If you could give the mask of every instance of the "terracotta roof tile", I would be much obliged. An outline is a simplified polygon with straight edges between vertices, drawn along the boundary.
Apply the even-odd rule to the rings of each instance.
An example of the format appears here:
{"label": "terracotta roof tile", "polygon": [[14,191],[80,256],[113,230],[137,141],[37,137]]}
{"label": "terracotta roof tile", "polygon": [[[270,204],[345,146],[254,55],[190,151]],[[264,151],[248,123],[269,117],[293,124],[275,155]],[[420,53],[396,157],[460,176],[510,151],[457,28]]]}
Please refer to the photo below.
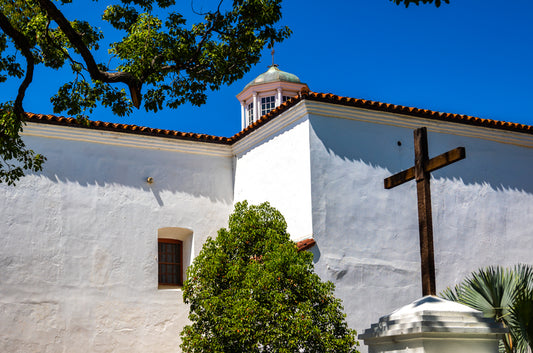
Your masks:
{"label": "terracotta roof tile", "polygon": [[307,239],[297,242],[296,244],[299,252],[300,251],[304,251],[309,249],[313,247],[316,243],[314,239],[310,238],[311,239]]}
{"label": "terracotta roof tile", "polygon": [[356,107],[365,109],[388,112],[423,118],[485,127],[531,134],[533,134],[533,126],[529,125],[486,119],[465,115],[438,112],[430,110],[404,106],[361,99],[339,96],[329,93],[320,93],[309,91],[303,88],[298,96],[292,98],[254,123],[232,137],[232,140],[237,141],[274,118],[284,111],[293,106],[302,100],[309,100]]}
{"label": "terracotta roof tile", "polygon": [[435,120],[471,125],[523,133],[533,134],[533,126],[529,125],[493,120],[458,114],[445,113],[423,109],[348,97],[339,96],[329,93],[319,93],[310,91],[304,87],[298,95],[289,99],[252,124],[230,138],[203,134],[191,133],[151,128],[132,125],[94,121],[81,122],[75,119],[50,115],[27,113],[27,121],[95,129],[155,136],[222,144],[232,144],[271,120],[303,100],[308,100],[361,108]]}
{"label": "terracotta roof tile", "polygon": [[331,94],[327,94],[302,91],[298,100],[304,99],[325,102],[342,105],[351,106],[407,115],[425,118],[459,123],[520,132],[533,134],[533,126],[523,124],[486,119],[470,116],[457,114],[445,113],[423,109],[365,100],[359,99],[352,99]]}
{"label": "terracotta roof tile", "polygon": [[83,128],[129,133],[178,139],[225,144],[232,144],[231,138],[202,134],[185,132],[181,132],[173,130],[166,130],[125,124],[104,122],[100,121],[80,121],[74,118],[69,118],[60,116],[26,113],[26,117],[27,121],[32,122],[60,125]]}

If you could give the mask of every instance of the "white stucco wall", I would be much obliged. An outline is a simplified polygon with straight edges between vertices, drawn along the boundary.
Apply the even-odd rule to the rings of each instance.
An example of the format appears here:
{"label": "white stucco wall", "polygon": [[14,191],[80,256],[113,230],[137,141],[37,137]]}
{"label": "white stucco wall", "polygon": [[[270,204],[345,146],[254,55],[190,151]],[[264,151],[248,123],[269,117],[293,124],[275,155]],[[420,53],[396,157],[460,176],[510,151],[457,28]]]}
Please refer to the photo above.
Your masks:
{"label": "white stucco wall", "polygon": [[[232,145],[227,146],[31,123],[24,131],[28,145],[49,158],[42,173],[29,174],[15,187],[0,185],[0,352],[120,352],[178,352],[179,334],[189,312],[177,290],[157,290],[157,230],[176,226],[193,230],[192,251],[196,255],[207,237],[226,225],[235,201],[246,200],[253,204],[268,201],[285,215],[293,240],[314,236],[315,269],[322,279],[333,281],[344,304],[350,326],[362,332],[383,315],[421,296],[416,194],[414,181],[391,190],[383,189],[384,178],[413,165],[413,128],[428,126],[430,158],[458,146],[465,146],[468,158],[434,173],[432,193],[438,292],[480,267],[496,264],[532,263],[533,182],[530,164],[533,159],[533,136],[529,135],[433,121],[316,102],[304,101]],[[147,176],[155,179],[153,184],[146,183]]]}
{"label": "white stucco wall", "polygon": [[533,180],[531,176],[531,162],[533,158],[533,136],[522,134],[400,117],[385,113],[371,113],[360,110],[331,107],[331,117],[310,113],[311,169],[313,216],[313,232],[317,245],[312,250],[315,254],[315,269],[322,279],[336,283],[336,293],[343,301],[349,325],[361,333],[381,316],[421,296],[418,226],[415,183],[411,182],[390,190],[384,190],[383,179],[414,164],[413,129],[419,126],[428,126],[429,151],[430,158],[460,145],[466,148],[466,159],[435,172],[432,181],[432,194],[437,292],[460,281],[468,274],[481,267],[491,265],[512,265],[520,262],[533,264],[533,236],[530,226],[533,222]]}
{"label": "white stucco wall", "polygon": [[[49,158],[42,172],[25,176],[16,187],[0,184],[0,332],[0,352],[177,352],[181,328],[187,321],[188,307],[183,303],[180,290],[158,290],[157,241],[158,229],[166,227],[185,227],[193,230],[194,254],[198,252],[206,237],[226,225],[233,201],[232,159],[228,147],[210,144],[206,149],[199,143],[31,123],[25,130],[27,145]],[[150,176],[155,179],[151,186],[145,181]]]}
{"label": "white stucco wall", "polygon": [[288,230],[293,240],[300,240],[312,236],[310,163],[309,150],[309,124],[307,119],[301,117],[301,105],[295,107],[288,112],[246,137],[234,146],[235,160],[235,201],[248,200],[250,204],[257,204],[267,201],[285,216],[288,226]]}

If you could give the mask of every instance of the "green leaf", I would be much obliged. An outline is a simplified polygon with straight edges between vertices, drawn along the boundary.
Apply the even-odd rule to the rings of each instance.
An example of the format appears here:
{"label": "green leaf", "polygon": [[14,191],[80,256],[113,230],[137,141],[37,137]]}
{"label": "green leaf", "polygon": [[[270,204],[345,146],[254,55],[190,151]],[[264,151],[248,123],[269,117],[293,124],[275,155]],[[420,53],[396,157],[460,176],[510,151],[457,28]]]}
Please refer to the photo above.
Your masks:
{"label": "green leaf", "polygon": [[186,352],[357,352],[356,332],[347,327],[341,303],[333,294],[334,288],[332,282],[323,282],[313,271],[313,255],[308,252],[299,252],[286,231],[286,223],[282,215],[267,203],[251,207],[246,202],[236,203],[234,213],[230,216],[228,229],[219,230],[217,238],[208,240],[188,270],[183,295],[184,301],[190,305],[189,319],[192,323],[183,329],[181,349]]}
{"label": "green leaf", "polygon": [[[138,108],[144,100],[146,111],[158,111],[165,106],[173,108],[188,102],[198,106],[206,102],[208,90],[216,90],[241,78],[258,62],[263,48],[282,41],[291,34],[287,27],[278,28],[277,24],[281,18],[281,0],[235,0],[232,6],[214,8],[198,23],[187,25],[186,18],[176,11],[175,0],[123,0],[110,3],[104,11],[101,18],[113,27],[101,32],[102,23],[94,19],[83,19],[84,13],[78,13],[76,19],[67,20],[75,36],[63,25],[49,8],[42,8],[35,1],[4,1],[0,7],[1,13],[23,40],[12,34],[7,35],[5,29],[0,34],[0,83],[11,77],[21,78],[28,73],[24,71],[28,57],[34,62],[37,75],[39,64],[56,70],[68,65],[73,73],[62,82],[63,75],[58,75],[58,93],[51,98],[56,113],[66,113],[83,120],[99,105],[109,107],[114,115],[124,116],[132,113],[133,101]],[[20,140],[18,125],[24,118],[20,117],[17,121],[5,118],[4,128],[16,134],[12,138],[20,142],[7,142],[0,151],[0,159],[10,160],[12,156],[30,156]],[[17,165],[4,162],[0,180],[12,183],[25,174],[26,166],[40,166],[44,159]],[[100,50],[113,30],[118,31],[113,37],[122,39]],[[71,0],[49,1],[61,13],[62,7]],[[21,56],[21,42],[30,47]],[[133,97],[128,97],[125,90],[126,85]],[[97,64],[96,58],[109,64]],[[23,93],[16,101],[24,99]]]}

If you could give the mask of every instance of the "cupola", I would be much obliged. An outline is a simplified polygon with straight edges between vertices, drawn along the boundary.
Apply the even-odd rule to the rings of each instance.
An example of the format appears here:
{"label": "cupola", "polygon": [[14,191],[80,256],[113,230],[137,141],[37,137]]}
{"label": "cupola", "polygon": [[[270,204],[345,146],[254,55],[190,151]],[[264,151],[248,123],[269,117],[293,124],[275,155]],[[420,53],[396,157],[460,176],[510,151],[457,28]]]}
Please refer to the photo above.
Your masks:
{"label": "cupola", "polygon": [[297,94],[304,87],[308,88],[306,83],[301,83],[299,78],[296,75],[280,70],[276,64],[272,64],[267,71],[263,73],[246,85],[242,92],[236,96],[241,104],[241,128],[245,128],[273,109]]}

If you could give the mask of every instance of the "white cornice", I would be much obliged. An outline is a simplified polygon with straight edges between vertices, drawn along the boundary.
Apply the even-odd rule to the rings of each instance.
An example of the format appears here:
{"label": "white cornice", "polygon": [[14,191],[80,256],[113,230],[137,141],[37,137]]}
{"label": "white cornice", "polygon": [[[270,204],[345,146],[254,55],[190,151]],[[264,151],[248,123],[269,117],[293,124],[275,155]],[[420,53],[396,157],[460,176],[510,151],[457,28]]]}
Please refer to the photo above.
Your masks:
{"label": "white cornice", "polygon": [[303,100],[286,112],[282,113],[240,140],[233,145],[233,153],[238,156],[245,153],[296,121],[308,119],[308,115],[316,115],[331,118],[337,118],[414,129],[423,126],[427,127],[429,131],[435,132],[482,139],[525,147],[533,148],[533,135],[478,126],[414,117],[400,114],[385,112],[379,112],[366,109],[308,100]]}
{"label": "white cornice", "polygon": [[273,119],[233,144],[233,152],[236,156],[240,156],[277,133],[297,121],[307,119],[307,114],[305,102],[299,102],[298,104]]}
{"label": "white cornice", "polygon": [[56,139],[68,140],[86,142],[118,146],[134,148],[150,149],[174,152],[207,155],[225,157],[232,157],[231,146],[227,145],[195,141],[175,139],[153,136],[115,132],[65,126],[27,122],[22,135]]}
{"label": "white cornice", "polygon": [[525,147],[533,148],[533,135],[518,132],[495,129],[485,127],[414,117],[395,113],[374,111],[366,109],[308,100],[303,100],[265,124],[231,145],[185,140],[101,130],[28,122],[24,129],[23,135],[103,144],[135,148],[139,148],[224,157],[238,156],[243,154],[299,120],[307,120],[309,115],[346,119],[357,121],[414,129],[425,125],[429,131],[476,138]]}
{"label": "white cornice", "polygon": [[306,100],[305,103],[307,113],[327,117],[332,117],[386,125],[402,127],[413,129],[424,126],[430,131],[461,136],[477,138],[525,147],[533,148],[533,135],[517,132],[472,125],[409,116],[395,113],[374,111],[366,109],[321,102]]}

